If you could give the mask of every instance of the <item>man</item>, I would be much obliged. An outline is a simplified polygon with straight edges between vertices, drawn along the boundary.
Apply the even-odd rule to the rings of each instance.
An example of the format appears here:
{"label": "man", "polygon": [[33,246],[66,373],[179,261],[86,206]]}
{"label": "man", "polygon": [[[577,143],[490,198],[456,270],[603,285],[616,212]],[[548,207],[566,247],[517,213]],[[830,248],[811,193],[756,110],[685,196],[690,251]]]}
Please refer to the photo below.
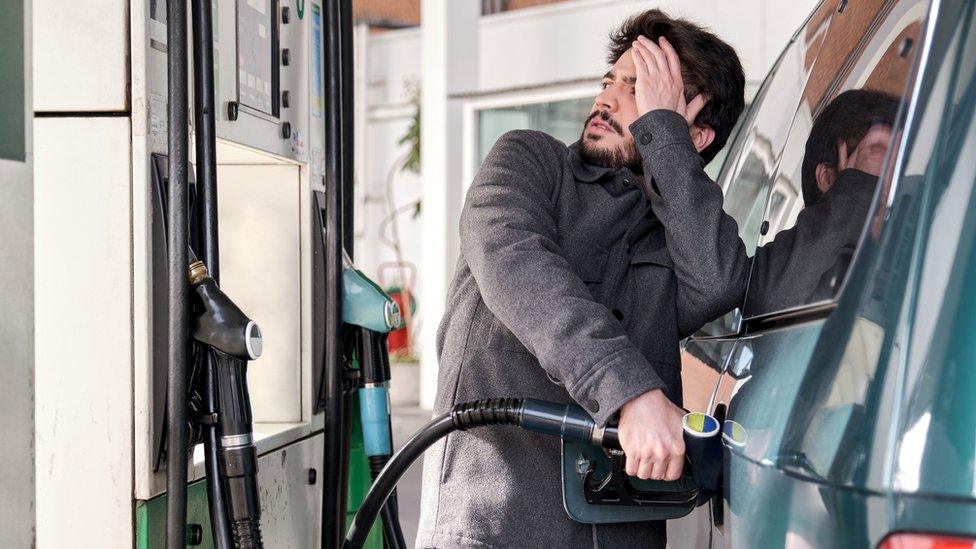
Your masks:
{"label": "man", "polygon": [[[627,457],[626,471],[641,478],[677,479],[684,459],[678,341],[731,306],[727,290],[675,273],[669,250],[673,238],[684,241],[678,249],[694,249],[702,231],[720,236],[701,248],[703,258],[715,262],[717,249],[732,259],[742,248],[731,220],[715,214],[704,220],[690,207],[681,212],[668,211],[668,234],[647,199],[675,187],[692,203],[697,192],[683,181],[705,177],[702,167],[723,147],[743,107],[744,73],[733,48],[692,23],[652,10],[629,19],[611,36],[609,69],[579,142],[570,147],[541,132],[517,131],[504,134],[487,157],[469,191],[460,222],[461,254],[438,335],[439,381],[435,412],[443,412],[458,402],[497,397],[532,397],[556,402],[581,404],[601,426],[619,413],[620,440]],[[498,427],[453,434],[426,455],[419,547],[665,547],[664,522],[591,526],[572,522],[562,508],[559,440]],[[722,276],[743,286],[747,270]],[[702,263],[689,271],[711,272],[724,266]]]}

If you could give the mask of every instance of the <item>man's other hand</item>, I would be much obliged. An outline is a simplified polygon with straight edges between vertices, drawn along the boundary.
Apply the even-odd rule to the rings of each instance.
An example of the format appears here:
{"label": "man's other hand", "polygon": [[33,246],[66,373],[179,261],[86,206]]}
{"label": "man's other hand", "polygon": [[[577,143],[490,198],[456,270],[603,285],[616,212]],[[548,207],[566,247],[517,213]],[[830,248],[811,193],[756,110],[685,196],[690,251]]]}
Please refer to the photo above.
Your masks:
{"label": "man's other hand", "polygon": [[656,43],[646,37],[642,36],[632,44],[631,52],[636,70],[636,81],[634,90],[638,116],[642,116],[648,112],[660,109],[672,110],[683,116],[690,127],[693,123],[706,102],[706,96],[699,94],[686,104],[684,84],[680,60],[672,45],[662,35]]}
{"label": "man's other hand", "polygon": [[660,389],[655,389],[637,397],[623,405],[620,411],[619,430],[619,440],[626,457],[626,471],[628,475],[636,476],[642,479],[677,480],[681,475],[684,463],[685,448],[682,428],[683,410],[671,402]]}

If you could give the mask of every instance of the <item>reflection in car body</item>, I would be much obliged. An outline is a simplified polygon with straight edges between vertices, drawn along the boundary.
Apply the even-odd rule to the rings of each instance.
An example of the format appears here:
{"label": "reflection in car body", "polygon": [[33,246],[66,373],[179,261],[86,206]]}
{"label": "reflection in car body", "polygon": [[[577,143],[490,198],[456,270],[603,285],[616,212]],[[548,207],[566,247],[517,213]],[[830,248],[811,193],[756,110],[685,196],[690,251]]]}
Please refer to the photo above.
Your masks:
{"label": "reflection in car body", "polygon": [[843,256],[825,267],[811,263],[802,248],[791,251],[794,268],[815,270],[818,283],[786,299],[770,299],[768,286],[754,271],[741,308],[710,324],[686,343],[682,364],[687,408],[710,412],[726,423],[724,490],[685,518],[669,522],[669,545],[679,547],[876,547],[895,532],[916,532],[976,539],[976,264],[976,114],[976,1],[899,0],[829,1],[820,4],[784,51],[746,113],[718,180],[725,191],[725,211],[736,220],[749,255],[777,247],[776,239],[802,222],[804,205],[801,174],[807,138],[818,115],[844,91],[866,89],[892,94],[900,102],[886,161],[850,234]]}

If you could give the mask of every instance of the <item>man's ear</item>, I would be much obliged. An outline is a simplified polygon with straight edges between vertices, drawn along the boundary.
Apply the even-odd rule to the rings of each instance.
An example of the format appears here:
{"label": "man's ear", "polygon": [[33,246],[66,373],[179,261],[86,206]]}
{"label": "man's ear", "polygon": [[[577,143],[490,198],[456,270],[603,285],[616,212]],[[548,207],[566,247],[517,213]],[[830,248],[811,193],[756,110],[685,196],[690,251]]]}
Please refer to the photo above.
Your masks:
{"label": "man's ear", "polygon": [[712,143],[715,137],[715,133],[713,129],[707,125],[692,125],[690,128],[690,135],[697,152],[701,153],[704,150]]}
{"label": "man's ear", "polygon": [[817,186],[821,193],[826,193],[833,185],[836,180],[836,169],[828,166],[823,163],[818,163],[815,172]]}

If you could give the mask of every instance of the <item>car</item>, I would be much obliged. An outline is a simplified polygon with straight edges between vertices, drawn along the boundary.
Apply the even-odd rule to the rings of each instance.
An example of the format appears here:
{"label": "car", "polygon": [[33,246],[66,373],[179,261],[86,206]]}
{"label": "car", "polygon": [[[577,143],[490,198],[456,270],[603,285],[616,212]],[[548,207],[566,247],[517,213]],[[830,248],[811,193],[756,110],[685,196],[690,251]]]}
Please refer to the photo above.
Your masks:
{"label": "car", "polygon": [[[712,414],[722,425],[723,480],[716,494],[682,518],[669,521],[669,544],[674,547],[976,547],[976,193],[976,0],[826,0],[817,7],[788,44],[745,113],[717,180],[724,190],[724,210],[737,221],[741,238],[750,255],[792,239],[806,219],[803,184],[807,141],[816,120],[833,100],[848,90],[876,90],[898,100],[881,176],[873,179],[863,210],[854,210],[842,225],[849,234],[826,256],[814,247],[837,236],[830,225],[817,238],[795,239],[772,274],[754,266],[742,306],[703,328],[683,344],[684,407]],[[627,514],[623,507],[608,511],[619,518]]]}

